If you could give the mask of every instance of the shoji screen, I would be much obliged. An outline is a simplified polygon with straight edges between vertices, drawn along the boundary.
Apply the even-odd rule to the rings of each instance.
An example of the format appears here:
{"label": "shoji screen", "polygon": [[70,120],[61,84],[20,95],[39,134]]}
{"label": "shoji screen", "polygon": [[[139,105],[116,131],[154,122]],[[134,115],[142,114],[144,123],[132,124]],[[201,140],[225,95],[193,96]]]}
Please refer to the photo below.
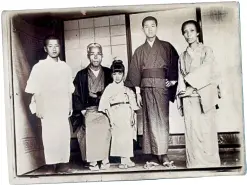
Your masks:
{"label": "shoji screen", "polygon": [[87,45],[93,42],[96,42],[102,45],[103,49],[103,58],[102,65],[109,67],[112,63],[114,56],[124,61],[126,68],[128,63],[127,58],[126,31],[125,19],[125,15],[117,15],[115,16],[107,16],[94,18],[90,18],[77,20],[65,21],[64,26],[65,49],[66,61],[73,69],[73,75],[75,76],[77,72],[81,69],[86,67],[89,63],[87,56]]}
{"label": "shoji screen", "polygon": [[242,77],[241,66],[240,39],[238,35],[239,31],[239,15],[236,7],[232,6],[216,6],[206,6],[201,8],[202,16],[202,24],[204,43],[213,49],[214,54],[218,67],[221,83],[220,83],[222,98],[219,103],[220,108],[217,115],[217,121],[218,131],[222,132],[237,131],[241,131],[243,128],[242,91]]}

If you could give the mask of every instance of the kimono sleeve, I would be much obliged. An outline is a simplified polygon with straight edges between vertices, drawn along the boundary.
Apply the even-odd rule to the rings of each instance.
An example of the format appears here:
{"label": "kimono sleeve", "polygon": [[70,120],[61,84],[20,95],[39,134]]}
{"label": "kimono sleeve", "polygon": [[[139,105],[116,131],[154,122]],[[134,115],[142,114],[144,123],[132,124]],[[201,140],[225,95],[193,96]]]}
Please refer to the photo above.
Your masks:
{"label": "kimono sleeve", "polygon": [[218,84],[219,84],[220,74],[220,72],[218,64],[216,60],[215,61],[215,57],[213,51],[210,47],[205,47],[206,53],[205,51],[205,56],[204,63],[210,63],[211,65],[211,82]]}
{"label": "kimono sleeve", "polygon": [[179,56],[175,48],[170,44],[170,63],[168,73],[168,80],[173,81],[177,81],[178,79],[178,62]]}
{"label": "kimono sleeve", "polygon": [[82,95],[80,89],[81,89],[81,85],[80,80],[81,80],[80,75],[78,72],[73,82],[75,90],[74,91],[72,95],[72,106],[73,112],[70,118],[69,117],[72,127],[74,133],[78,128],[78,127],[82,126],[83,129],[85,129],[85,125],[84,118],[81,112],[85,107],[85,105],[83,105],[81,98]]}
{"label": "kimono sleeve", "polygon": [[107,112],[105,111],[110,109],[110,99],[109,101],[110,95],[110,86],[108,85],[105,89],[100,99],[99,108],[98,106],[98,111],[105,113]]}
{"label": "kimono sleeve", "polygon": [[207,48],[205,53],[205,57],[202,65],[192,72],[185,76],[185,79],[193,88],[200,89],[210,84],[215,82],[215,76],[214,61],[214,57],[211,49]]}
{"label": "kimono sleeve", "polygon": [[37,65],[38,64],[34,65],[31,72],[28,80],[27,83],[25,90],[25,92],[32,94],[38,93],[40,92],[40,88],[39,85],[40,87],[39,78],[40,80],[39,75],[39,69]]}
{"label": "kimono sleeve", "polygon": [[177,90],[176,94],[179,94],[179,92],[184,91],[186,90],[186,86],[184,80],[184,74],[182,68],[182,63],[184,63],[183,58],[183,54],[179,57],[178,64],[178,83]]}
{"label": "kimono sleeve", "polygon": [[83,95],[81,93],[81,81],[79,73],[78,72],[73,82],[75,90],[74,91],[72,95],[72,106],[74,111],[82,112],[80,111],[84,110],[85,106],[82,102],[82,100],[81,100]]}
{"label": "kimono sleeve", "polygon": [[135,51],[130,64],[129,65],[128,73],[125,81],[125,85],[128,87],[140,87],[141,79],[141,70],[139,58],[140,53],[138,49]]}
{"label": "kimono sleeve", "polygon": [[184,62],[182,58],[183,58],[183,54],[182,54],[179,59],[178,64],[178,73],[179,71],[178,78],[178,82],[176,95],[177,99],[177,107],[181,116],[183,116],[183,102],[181,98],[180,98],[178,94],[182,91],[185,91],[186,90],[186,86],[184,82],[182,67],[181,63],[182,64]]}
{"label": "kimono sleeve", "polygon": [[73,83],[72,70],[68,65],[68,74],[69,88],[69,93],[71,93],[71,94],[75,91],[75,87]]}
{"label": "kimono sleeve", "polygon": [[130,105],[133,111],[134,110],[135,111],[140,109],[137,104],[136,98],[135,94],[131,89],[127,88],[127,92],[129,99]]}
{"label": "kimono sleeve", "polygon": [[[168,80],[171,81],[177,82],[178,80],[178,62],[179,56],[175,48],[170,44],[170,62],[168,70]],[[176,97],[177,87],[177,83],[175,83],[175,84],[169,87],[169,100],[172,102],[174,102]]]}

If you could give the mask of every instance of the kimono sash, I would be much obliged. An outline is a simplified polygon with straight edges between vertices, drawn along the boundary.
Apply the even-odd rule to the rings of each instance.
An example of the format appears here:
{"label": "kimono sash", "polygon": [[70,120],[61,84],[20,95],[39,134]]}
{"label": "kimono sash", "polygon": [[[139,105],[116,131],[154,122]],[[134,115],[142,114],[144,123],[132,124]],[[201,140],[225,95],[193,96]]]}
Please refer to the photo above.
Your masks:
{"label": "kimono sash", "polygon": [[167,70],[164,68],[152,68],[148,69],[143,69],[142,74],[142,78],[154,78],[167,79]]}

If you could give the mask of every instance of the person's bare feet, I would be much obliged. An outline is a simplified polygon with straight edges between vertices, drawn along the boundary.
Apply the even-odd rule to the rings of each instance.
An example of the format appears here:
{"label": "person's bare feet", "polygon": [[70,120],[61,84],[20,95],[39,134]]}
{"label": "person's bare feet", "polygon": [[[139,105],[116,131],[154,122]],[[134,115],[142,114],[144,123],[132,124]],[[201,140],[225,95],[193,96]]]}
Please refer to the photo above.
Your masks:
{"label": "person's bare feet", "polygon": [[63,164],[57,164],[55,168],[55,172],[58,173],[69,173],[70,172],[70,168],[69,164],[65,163],[61,163]]}
{"label": "person's bare feet", "polygon": [[174,166],[174,161],[170,161],[167,155],[168,154],[166,154],[162,156],[162,163],[164,167],[171,169],[172,168],[176,168],[175,164]]}
{"label": "person's bare feet", "polygon": [[163,155],[161,157],[161,162],[162,164],[166,162],[167,163],[171,162],[170,161],[167,154]]}

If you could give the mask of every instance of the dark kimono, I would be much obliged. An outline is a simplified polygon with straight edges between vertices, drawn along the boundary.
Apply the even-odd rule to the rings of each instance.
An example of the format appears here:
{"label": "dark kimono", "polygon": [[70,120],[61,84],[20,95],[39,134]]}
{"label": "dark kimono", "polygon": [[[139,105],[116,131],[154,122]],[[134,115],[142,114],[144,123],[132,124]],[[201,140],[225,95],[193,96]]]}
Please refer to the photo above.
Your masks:
{"label": "dark kimono", "polygon": [[[107,85],[112,82],[111,72],[109,68],[102,67],[97,77],[93,73],[88,67],[78,72],[74,80],[75,91],[72,96],[73,104],[73,115],[71,116],[71,120],[73,131],[76,131],[79,126],[77,136],[82,156],[82,159],[91,162],[99,161],[108,158],[109,154],[110,141],[111,137],[110,132],[110,127],[108,118],[103,114],[98,111],[98,107],[102,93]],[[81,112],[82,110],[86,110],[84,117]]]}
{"label": "dark kimono", "polygon": [[148,154],[160,155],[167,154],[168,147],[169,131],[169,101],[174,102],[176,93],[177,84],[168,88],[166,86],[165,79],[168,79],[170,81],[178,81],[178,54],[174,47],[168,42],[162,41],[156,37],[152,47],[151,47],[147,41],[144,44],[137,48],[132,58],[132,60],[129,66],[129,70],[128,75],[126,81],[126,86],[131,87],[140,87],[143,101],[143,106],[142,110],[143,118],[143,153]]}

